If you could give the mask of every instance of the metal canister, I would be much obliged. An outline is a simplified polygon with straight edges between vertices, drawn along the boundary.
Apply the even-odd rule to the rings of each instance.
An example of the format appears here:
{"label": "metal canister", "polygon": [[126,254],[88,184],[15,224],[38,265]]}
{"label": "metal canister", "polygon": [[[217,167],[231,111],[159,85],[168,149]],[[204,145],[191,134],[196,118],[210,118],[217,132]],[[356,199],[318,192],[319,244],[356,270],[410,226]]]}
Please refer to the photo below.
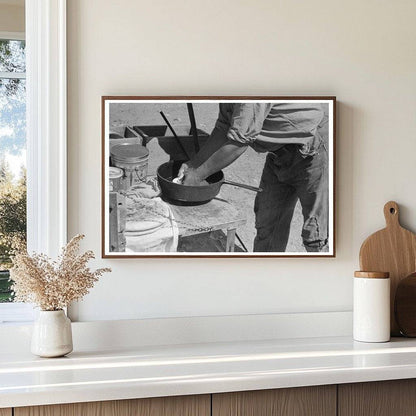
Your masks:
{"label": "metal canister", "polygon": [[119,192],[117,191],[122,190],[122,182],[124,173],[122,169],[120,168],[115,167],[111,167],[110,166],[109,171],[110,191]]}
{"label": "metal canister", "polygon": [[110,153],[112,165],[123,170],[123,179],[126,183],[126,187],[129,188],[144,181],[147,176],[149,151],[145,147],[138,144],[120,144],[112,147]]}

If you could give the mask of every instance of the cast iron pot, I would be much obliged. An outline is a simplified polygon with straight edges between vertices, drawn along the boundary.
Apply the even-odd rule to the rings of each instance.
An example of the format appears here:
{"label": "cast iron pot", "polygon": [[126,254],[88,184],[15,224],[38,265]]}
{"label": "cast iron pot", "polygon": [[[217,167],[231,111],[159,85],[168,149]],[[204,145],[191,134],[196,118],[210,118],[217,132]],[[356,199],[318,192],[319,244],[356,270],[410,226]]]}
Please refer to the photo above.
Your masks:
{"label": "cast iron pot", "polygon": [[263,190],[260,188],[225,180],[224,175],[222,171],[217,172],[210,176],[206,179],[209,184],[204,186],[189,186],[172,182],[172,179],[177,176],[182,162],[168,162],[158,166],[157,174],[159,185],[163,196],[170,200],[186,203],[204,203],[213,199],[219,192],[222,185],[225,184],[231,185],[257,192],[261,192]]}

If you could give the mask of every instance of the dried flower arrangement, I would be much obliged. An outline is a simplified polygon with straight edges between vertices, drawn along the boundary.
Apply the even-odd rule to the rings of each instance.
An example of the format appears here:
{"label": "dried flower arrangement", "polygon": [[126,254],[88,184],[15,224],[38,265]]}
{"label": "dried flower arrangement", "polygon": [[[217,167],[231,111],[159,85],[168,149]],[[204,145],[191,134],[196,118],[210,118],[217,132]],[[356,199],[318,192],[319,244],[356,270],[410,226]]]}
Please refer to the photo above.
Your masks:
{"label": "dried flower arrangement", "polygon": [[67,306],[73,301],[78,300],[85,296],[103,273],[112,271],[108,268],[103,268],[91,271],[86,264],[95,257],[92,251],[88,251],[82,254],[78,254],[80,242],[85,235],[76,235],[62,250],[61,254],[55,262],[44,254],[35,254],[29,255],[26,250],[16,253],[13,259],[13,266],[10,272],[10,278],[13,282],[12,288],[15,293],[15,302],[23,302],[34,303],[42,310],[50,311],[59,310]]}

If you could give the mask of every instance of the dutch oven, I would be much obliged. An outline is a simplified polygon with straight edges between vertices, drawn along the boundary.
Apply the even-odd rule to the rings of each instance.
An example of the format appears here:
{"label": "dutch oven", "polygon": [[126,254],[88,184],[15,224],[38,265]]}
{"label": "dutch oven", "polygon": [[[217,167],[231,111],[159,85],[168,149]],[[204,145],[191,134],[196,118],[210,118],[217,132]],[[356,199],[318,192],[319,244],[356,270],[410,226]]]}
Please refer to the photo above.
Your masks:
{"label": "dutch oven", "polygon": [[157,176],[160,188],[163,196],[170,200],[185,203],[204,203],[209,201],[216,197],[220,190],[222,185],[226,184],[239,187],[260,193],[262,189],[248,185],[237,183],[231,181],[225,180],[223,172],[219,171],[213,174],[206,179],[209,185],[196,186],[192,186],[174,183],[172,181],[178,174],[182,162],[173,162],[172,161],[160,165],[157,171]]}

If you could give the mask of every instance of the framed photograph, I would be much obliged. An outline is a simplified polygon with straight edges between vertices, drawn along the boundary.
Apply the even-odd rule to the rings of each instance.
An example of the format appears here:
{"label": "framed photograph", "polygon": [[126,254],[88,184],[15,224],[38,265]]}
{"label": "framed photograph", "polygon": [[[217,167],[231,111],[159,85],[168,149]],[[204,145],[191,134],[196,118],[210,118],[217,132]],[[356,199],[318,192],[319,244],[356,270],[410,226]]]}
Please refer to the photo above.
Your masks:
{"label": "framed photograph", "polygon": [[276,97],[272,96],[248,97],[152,97],[102,96],[102,256],[107,258],[142,257],[335,257],[335,129],[336,97]]}

